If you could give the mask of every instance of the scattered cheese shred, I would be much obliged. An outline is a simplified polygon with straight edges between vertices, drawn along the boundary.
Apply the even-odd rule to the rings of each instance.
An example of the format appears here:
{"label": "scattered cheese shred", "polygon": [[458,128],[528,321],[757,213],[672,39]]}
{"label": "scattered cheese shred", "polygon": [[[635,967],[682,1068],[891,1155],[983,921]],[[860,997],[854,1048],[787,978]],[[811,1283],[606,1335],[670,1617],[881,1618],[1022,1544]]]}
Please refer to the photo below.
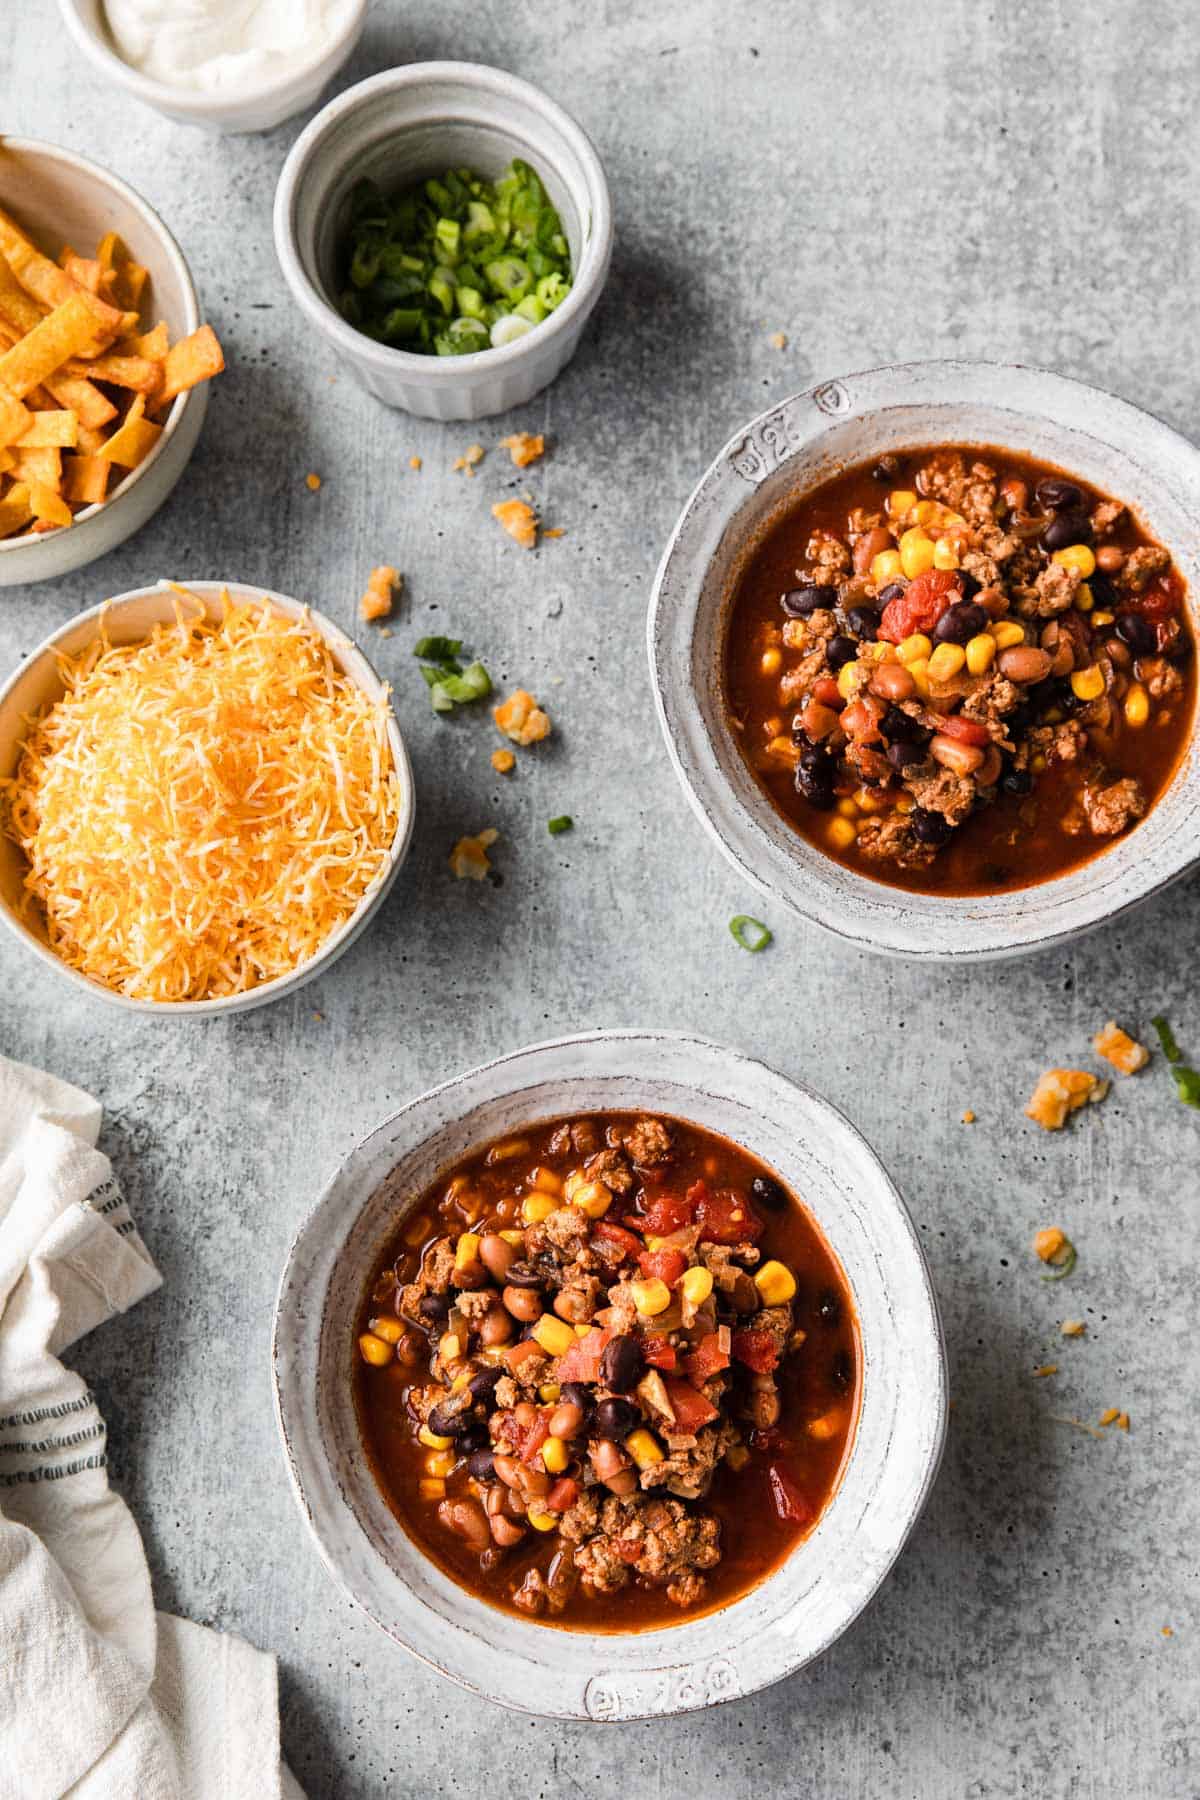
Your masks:
{"label": "scattered cheese shred", "polygon": [[498,831],[494,828],[488,828],[473,836],[464,836],[455,843],[449,859],[450,866],[456,878],[483,881],[489,873],[491,866],[487,851],[498,838]]}
{"label": "scattered cheese shred", "polygon": [[514,465],[519,468],[524,468],[541,458],[544,453],[545,445],[544,435],[525,432],[516,432],[500,440],[500,447],[509,450]]}
{"label": "scattered cheese shred", "polygon": [[538,706],[532,695],[524,689],[518,689],[505,701],[493,709],[493,717],[498,730],[513,742],[525,747],[545,739],[552,729],[548,714]]}
{"label": "scattered cheese shred", "polygon": [[523,548],[531,549],[535,547],[537,536],[537,520],[531,506],[525,501],[515,499],[493,504],[492,513],[507,533]]}
{"label": "scattered cheese shred", "polygon": [[379,565],[372,569],[366,589],[359,601],[359,614],[364,621],[371,622],[388,616],[392,611],[394,591],[401,587],[403,579],[394,568],[388,565]]}
{"label": "scattered cheese shred", "polygon": [[1046,1377],[1054,1375],[1058,1373],[1058,1365],[1051,1363],[1036,1367],[1033,1372],[1036,1377]]}
{"label": "scattered cheese shred", "polygon": [[452,472],[465,471],[469,477],[474,475],[475,467],[483,458],[485,454],[484,447],[477,442],[468,447],[466,451],[455,460],[452,466]]}
{"label": "scattered cheese shred", "polygon": [[44,922],[49,944],[68,965],[114,991],[139,999],[175,1002],[238,994],[288,973],[312,957],[353,912],[385,868],[399,818],[399,789],[387,738],[387,701],[373,702],[337,666],[326,643],[305,619],[295,620],[270,606],[237,605],[226,595],[221,619],[192,616],[177,602],[175,625],[157,627],[147,642],[115,646],[104,631],[78,659],[62,658],[63,697],[30,728],[15,777],[0,785],[7,800],[5,826],[27,857],[26,908]]}
{"label": "scattered cheese shred", "polygon": [[422,458],[416,454],[409,457],[409,467],[415,471],[419,471],[422,467]]}
{"label": "scattered cheese shred", "polygon": [[315,471],[307,474],[305,478],[306,486],[313,492],[319,491],[322,485],[322,478]]}
{"label": "scattered cheese shred", "polygon": [[1060,1328],[1061,1336],[1069,1338],[1082,1338],[1086,1333],[1086,1321],[1072,1319],[1063,1321]]}
{"label": "scattered cheese shred", "polygon": [[1087,1104],[1102,1102],[1109,1090],[1109,1082],[1084,1071],[1058,1068],[1047,1071],[1040,1077],[1024,1113],[1046,1130],[1062,1129],[1068,1115]]}
{"label": "scattered cheese shred", "polygon": [[772,333],[769,340],[773,348],[781,351],[787,348],[788,340],[786,334],[781,331],[777,331]]}
{"label": "scattered cheese shred", "polygon": [[491,754],[491,764],[496,773],[507,774],[511,772],[515,766],[516,759],[512,750],[498,749]]}
{"label": "scattered cheese shred", "polygon": [[1131,1075],[1143,1068],[1149,1061],[1149,1050],[1118,1026],[1115,1021],[1109,1020],[1093,1038],[1093,1048],[1122,1074]]}

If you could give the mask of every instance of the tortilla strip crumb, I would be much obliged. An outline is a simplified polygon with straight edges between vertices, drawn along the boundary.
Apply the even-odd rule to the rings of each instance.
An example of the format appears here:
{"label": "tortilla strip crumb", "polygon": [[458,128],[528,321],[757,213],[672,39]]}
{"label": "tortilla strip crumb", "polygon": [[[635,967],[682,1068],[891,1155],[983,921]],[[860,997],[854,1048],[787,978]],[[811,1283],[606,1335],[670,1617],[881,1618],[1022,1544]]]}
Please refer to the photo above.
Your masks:
{"label": "tortilla strip crumb", "polygon": [[1088,1104],[1100,1103],[1108,1093],[1110,1084],[1085,1071],[1056,1068],[1045,1071],[1040,1077],[1033,1093],[1024,1110],[1026,1115],[1046,1131],[1062,1129],[1069,1114]]}
{"label": "tortilla strip crumb", "polygon": [[514,465],[518,468],[523,468],[538,460],[544,454],[545,442],[543,435],[524,432],[516,432],[500,440],[500,447],[508,449]]}
{"label": "tortilla strip crumb", "polygon": [[505,531],[523,548],[534,549],[537,538],[537,520],[531,506],[525,501],[514,499],[493,504],[492,513]]}
{"label": "tortilla strip crumb", "polygon": [[962,1123],[967,1125],[972,1124],[976,1121],[977,1116],[973,1110],[967,1109],[962,1115]]}
{"label": "tortilla strip crumb", "polygon": [[419,471],[422,467],[422,459],[419,455],[414,455],[409,458],[409,467],[415,471]]}
{"label": "tortilla strip crumb", "polygon": [[482,460],[485,454],[484,447],[477,442],[468,447],[464,454],[456,458],[452,466],[452,472],[465,471],[468,475],[473,477],[476,465]]}
{"label": "tortilla strip crumb", "polygon": [[392,611],[394,590],[398,591],[402,585],[402,578],[394,568],[388,565],[379,565],[372,569],[366,589],[359,602],[359,615],[365,621],[373,621],[388,616]]}
{"label": "tortilla strip crumb", "polygon": [[309,472],[305,478],[306,485],[312,493],[318,491],[322,485],[322,478],[315,472]]}
{"label": "tortilla strip crumb", "polygon": [[1085,1336],[1087,1327],[1085,1321],[1072,1319],[1063,1321],[1060,1328],[1061,1335],[1068,1338],[1079,1338]]}
{"label": "tortilla strip crumb", "polygon": [[782,351],[787,347],[788,341],[786,334],[781,331],[777,331],[771,334],[769,341],[774,349]]}
{"label": "tortilla strip crumb", "polygon": [[1054,1364],[1045,1364],[1036,1368],[1033,1372],[1036,1377],[1045,1377],[1057,1374],[1059,1372],[1058,1365]]}
{"label": "tortilla strip crumb", "polygon": [[1132,1075],[1147,1065],[1150,1057],[1149,1050],[1118,1026],[1114,1020],[1109,1020],[1093,1038],[1093,1049],[1123,1075]]}
{"label": "tortilla strip crumb", "polygon": [[510,750],[501,749],[494,750],[490,759],[491,765],[496,772],[503,774],[509,774],[515,766],[516,762],[515,754]]}
{"label": "tortilla strip crumb", "polygon": [[1100,1415],[1099,1424],[1104,1427],[1110,1426],[1118,1420],[1120,1416],[1119,1408],[1109,1407]]}

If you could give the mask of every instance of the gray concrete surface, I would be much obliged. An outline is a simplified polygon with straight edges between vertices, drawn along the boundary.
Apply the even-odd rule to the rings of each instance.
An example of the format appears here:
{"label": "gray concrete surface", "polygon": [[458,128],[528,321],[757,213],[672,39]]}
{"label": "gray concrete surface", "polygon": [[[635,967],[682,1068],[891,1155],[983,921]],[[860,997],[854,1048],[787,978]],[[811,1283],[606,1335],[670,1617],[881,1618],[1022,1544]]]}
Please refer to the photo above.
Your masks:
{"label": "gray concrete surface", "polygon": [[[548,87],[594,134],[615,189],[619,241],[610,287],[578,360],[544,399],[478,433],[487,446],[513,426],[547,431],[554,449],[528,482],[563,538],[530,557],[506,543],[487,515],[491,500],[522,484],[493,450],[472,482],[449,467],[475,433],[391,416],[345,382],[290,308],[270,247],[271,190],[294,131],[217,143],[124,103],[71,54],[50,3],[6,7],[0,58],[5,127],[74,145],[125,176],[160,208],[183,244],[229,357],[196,459],[172,500],[134,542],[71,580],[0,595],[0,668],[87,602],[161,575],[233,575],[308,597],[349,627],[370,564],[391,559],[409,584],[394,636],[370,647],[395,686],[421,793],[415,852],[380,921],[327,979],[295,1000],[228,1024],[148,1026],[81,1001],[0,942],[0,1046],[103,1095],[108,1146],[166,1282],[162,1293],[79,1348],[109,1420],[112,1472],[144,1527],[160,1605],[243,1633],[281,1656],[284,1746],[310,1796],[627,1794],[957,1800],[964,1796],[1179,1797],[1198,1795],[1195,1251],[1199,1119],[1178,1104],[1160,1061],[1060,1139],[1044,1138],[1020,1113],[1034,1076],[1051,1061],[1087,1062],[1090,1033],[1113,1013],[1140,1029],[1162,1008],[1198,1056],[1197,879],[1061,955],[946,976],[851,956],[781,916],[771,952],[752,960],[732,946],[725,922],[755,900],[699,833],[672,778],[652,713],[642,642],[647,586],[676,511],[717,445],[751,412],[817,377],[896,358],[960,354],[1033,360],[1137,399],[1186,432],[1195,428],[1200,49],[1187,3],[821,5],[660,8],[518,0],[375,5],[351,78],[403,60],[456,55],[505,65]],[[342,1600],[318,1565],[285,1485],[268,1390],[268,1324],[285,1246],[342,1152],[398,1100],[494,1051],[565,1029],[650,1022],[715,1032],[812,1080],[866,1130],[909,1196],[946,1314],[955,1407],[943,1474],[921,1526],[877,1604],[815,1669],[756,1698],[673,1724],[561,1728],[489,1710],[408,1660]],[[544,694],[558,726],[553,745],[506,784],[490,773],[485,720],[433,721],[409,653],[422,630],[463,632],[496,672]],[[452,882],[445,855],[458,832],[497,825],[500,889]],[[1065,1288],[1043,1287],[1027,1247],[1049,1219],[1076,1237],[1081,1265]],[[1067,1423],[1125,1406],[1133,1431],[1097,1441]],[[1087,1317],[1085,1342],[1058,1341],[1063,1312]],[[544,820],[565,809],[578,829],[552,842]]]}

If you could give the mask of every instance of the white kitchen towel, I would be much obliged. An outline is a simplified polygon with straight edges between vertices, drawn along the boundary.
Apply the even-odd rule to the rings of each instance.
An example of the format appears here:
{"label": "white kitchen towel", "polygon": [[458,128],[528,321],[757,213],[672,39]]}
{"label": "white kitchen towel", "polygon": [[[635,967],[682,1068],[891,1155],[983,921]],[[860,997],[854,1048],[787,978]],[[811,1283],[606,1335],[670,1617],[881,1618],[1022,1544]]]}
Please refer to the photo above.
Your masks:
{"label": "white kitchen towel", "polygon": [[279,1759],[276,1660],[233,1637],[155,1613],[144,1549],[130,1510],[107,1484],[104,1421],[83,1378],[63,1367],[59,1353],[98,1324],[124,1311],[160,1285],[160,1277],[135,1227],[105,1156],[96,1149],[102,1109],[90,1096],[40,1072],[0,1057],[0,1800],[250,1800],[295,1800],[299,1790]]}

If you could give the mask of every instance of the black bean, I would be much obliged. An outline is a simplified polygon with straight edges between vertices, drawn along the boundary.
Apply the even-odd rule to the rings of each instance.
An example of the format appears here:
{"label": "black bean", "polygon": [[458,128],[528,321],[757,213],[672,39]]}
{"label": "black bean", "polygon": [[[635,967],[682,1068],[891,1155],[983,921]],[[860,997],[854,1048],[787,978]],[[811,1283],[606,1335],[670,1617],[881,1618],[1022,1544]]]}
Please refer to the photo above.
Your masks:
{"label": "black bean", "polygon": [[842,1304],[840,1296],[835,1290],[826,1289],[819,1294],[816,1308],[818,1316],[822,1323],[828,1326],[835,1326],[840,1323],[842,1316]]}
{"label": "black bean", "polygon": [[590,1391],[584,1384],[576,1382],[563,1383],[560,1389],[560,1401],[578,1406],[586,1416],[591,1412],[593,1397]]}
{"label": "black bean", "polygon": [[451,1301],[449,1296],[445,1294],[426,1294],[420,1300],[418,1309],[422,1317],[434,1321],[444,1320],[448,1316],[451,1306]]}
{"label": "black bean", "polygon": [[1186,663],[1193,653],[1193,644],[1189,633],[1185,630],[1181,630],[1177,638],[1164,648],[1162,653],[1170,662],[1180,664]]}
{"label": "black bean", "polygon": [[1028,770],[1012,768],[1003,775],[1000,785],[1005,792],[1015,796],[1026,796],[1032,791],[1033,779]]}
{"label": "black bean", "polygon": [[909,822],[918,841],[931,846],[941,846],[947,842],[951,834],[951,827],[942,814],[916,806],[909,815]]}
{"label": "black bean", "polygon": [[832,763],[828,752],[822,747],[818,745],[811,745],[801,752],[798,767],[810,772],[828,771],[832,775]]}
{"label": "black bean", "polygon": [[494,1452],[490,1449],[478,1449],[470,1457],[468,1463],[468,1473],[477,1480],[491,1480],[494,1475]]}
{"label": "black bean", "polygon": [[603,1384],[617,1393],[628,1393],[635,1389],[645,1372],[646,1366],[645,1352],[640,1338],[628,1333],[612,1339],[601,1354],[600,1377]]}
{"label": "black bean", "polygon": [[1118,635],[1136,656],[1151,655],[1157,650],[1157,633],[1153,624],[1138,613],[1126,611],[1118,614],[1115,620],[1115,629]]}
{"label": "black bean", "polygon": [[937,642],[965,645],[970,639],[983,631],[989,622],[989,616],[985,608],[974,601],[964,600],[950,606],[937,623],[933,635]]}
{"label": "black bean", "polygon": [[890,764],[898,770],[924,761],[926,753],[923,747],[911,742],[895,741],[889,745],[886,755]]}
{"label": "black bean", "polygon": [[481,1421],[471,1420],[465,1429],[458,1434],[456,1447],[461,1454],[474,1453],[487,1446],[489,1441],[489,1434],[487,1425]]}
{"label": "black bean", "polygon": [[495,1391],[503,1372],[499,1367],[490,1366],[482,1369],[472,1377],[468,1384],[468,1390],[476,1402],[488,1406],[492,1403]]}
{"label": "black bean", "polygon": [[901,596],[906,590],[906,584],[899,582],[889,584],[878,592],[875,603],[881,608],[892,600]]}
{"label": "black bean", "polygon": [[543,1289],[548,1285],[545,1274],[526,1261],[517,1261],[511,1265],[505,1278],[506,1284],[517,1288],[530,1289]]}
{"label": "black bean", "polygon": [[835,801],[832,772],[807,770],[802,763],[797,767],[794,779],[795,790],[817,810],[827,811],[832,809]]}
{"label": "black bean", "polygon": [[472,1421],[468,1412],[451,1413],[446,1405],[433,1408],[427,1417],[427,1424],[430,1430],[440,1436],[456,1437],[467,1430]]}
{"label": "black bean", "polygon": [[1117,612],[1118,608],[1118,596],[1117,591],[1110,577],[1098,568],[1088,579],[1088,585],[1092,593],[1095,609]]}
{"label": "black bean", "polygon": [[895,479],[899,474],[902,466],[900,458],[892,453],[886,453],[876,462],[871,471],[872,477],[879,483],[894,483]]}
{"label": "black bean", "polygon": [[832,668],[837,669],[854,660],[857,656],[858,646],[854,639],[846,635],[839,634],[830,640],[826,647],[826,658]]}
{"label": "black bean", "polygon": [[830,1369],[830,1382],[835,1391],[843,1393],[850,1388],[853,1378],[853,1361],[848,1350],[844,1347],[835,1352]]}
{"label": "black bean", "polygon": [[1089,543],[1092,537],[1092,531],[1090,521],[1085,513],[1075,512],[1059,512],[1047,525],[1041,535],[1041,544],[1046,551],[1053,552],[1071,545]]}
{"label": "black bean", "polygon": [[923,743],[929,736],[927,729],[916,719],[912,717],[895,704],[890,704],[880,724],[883,735],[891,741],[903,743]]}
{"label": "black bean", "polygon": [[1039,482],[1035,489],[1035,497],[1043,508],[1057,513],[1068,510],[1079,512],[1085,508],[1085,496],[1077,485],[1065,479],[1050,477]]}
{"label": "black bean", "polygon": [[785,1210],[788,1203],[787,1192],[777,1180],[768,1176],[757,1175],[752,1180],[750,1189],[751,1197],[756,1203],[771,1211]]}
{"label": "black bean", "polygon": [[980,591],[981,585],[980,581],[968,571],[961,569],[957,572],[959,585],[964,599],[969,600]]}
{"label": "black bean", "polygon": [[628,1401],[620,1398],[605,1398],[596,1407],[593,1428],[598,1438],[622,1442],[642,1421],[638,1408]]}
{"label": "black bean", "polygon": [[846,621],[850,629],[861,641],[872,642],[876,639],[879,620],[875,608],[865,605],[856,605],[847,612]]}
{"label": "black bean", "polygon": [[822,590],[813,585],[806,585],[784,592],[780,598],[780,604],[783,611],[791,617],[804,617],[816,610],[822,603]]}

